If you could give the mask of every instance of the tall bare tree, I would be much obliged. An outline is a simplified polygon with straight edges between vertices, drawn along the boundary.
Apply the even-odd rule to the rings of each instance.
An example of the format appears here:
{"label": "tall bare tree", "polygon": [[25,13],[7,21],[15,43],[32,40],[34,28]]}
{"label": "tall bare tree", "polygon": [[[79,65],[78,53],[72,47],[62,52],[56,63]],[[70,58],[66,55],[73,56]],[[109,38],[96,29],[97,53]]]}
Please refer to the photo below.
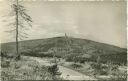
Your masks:
{"label": "tall bare tree", "polygon": [[32,25],[32,19],[26,12],[26,8],[19,3],[19,0],[15,0],[15,2],[11,5],[12,9],[12,14],[11,12],[12,15],[10,16],[15,16],[15,21],[12,23],[9,24],[13,25],[14,29],[7,31],[11,33],[14,32],[15,32],[16,47],[16,54],[17,54],[15,59],[18,60],[20,60],[19,45],[19,40],[24,40],[22,39],[27,38],[27,33],[24,31],[28,29],[28,25],[30,27],[32,27],[31,23]]}

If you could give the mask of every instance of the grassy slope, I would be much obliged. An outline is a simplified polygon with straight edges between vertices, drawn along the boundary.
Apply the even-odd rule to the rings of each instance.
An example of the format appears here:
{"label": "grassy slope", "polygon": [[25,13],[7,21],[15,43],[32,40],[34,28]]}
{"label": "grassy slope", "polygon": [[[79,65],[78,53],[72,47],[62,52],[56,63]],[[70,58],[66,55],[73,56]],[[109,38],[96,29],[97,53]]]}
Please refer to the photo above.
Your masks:
{"label": "grassy slope", "polygon": [[[67,39],[64,38],[66,37],[56,37],[52,38],[44,39],[30,40],[26,41],[22,41],[19,43],[20,47],[21,48],[19,48],[21,52],[27,50],[27,49],[38,50],[38,52],[50,52],[51,49],[56,49],[57,50],[57,51],[60,56],[64,55],[62,53],[62,51],[68,50],[67,49],[68,45],[69,47],[69,48],[73,50],[71,53],[81,54],[82,51],[83,54],[94,55],[101,55],[105,58],[107,58],[103,56],[111,56],[109,55],[116,57],[114,56],[118,56],[115,58],[121,59],[119,58],[127,59],[126,56],[127,55],[127,51],[126,49],[111,45],[106,44],[93,41],[85,39],[75,38],[70,37]],[[14,53],[15,49],[15,43],[13,42],[11,43],[5,43],[1,45],[2,52],[3,51],[8,51],[10,54],[10,52]],[[59,48],[63,49],[60,51],[58,51],[57,49],[61,49]],[[68,40],[68,44],[67,42]]]}
{"label": "grassy slope", "polygon": [[[91,48],[91,47],[95,49],[102,49],[108,51],[115,52],[113,51],[120,52],[124,52],[127,50],[125,48],[121,48],[116,46],[111,45],[97,42],[91,40],[76,38],[69,38],[68,40],[73,42],[71,43],[78,45],[82,45],[86,47],[84,48]],[[40,45],[48,45],[50,43],[54,44],[57,43],[61,45],[62,46],[67,40],[66,41],[65,37],[55,37],[53,38],[42,39],[30,40],[24,41],[20,41],[20,48],[24,49],[28,48],[32,48],[33,46],[33,48]],[[9,43],[2,43],[1,45],[1,49],[4,50],[5,49],[10,51],[12,51],[10,50],[15,48],[15,42],[11,42]]]}

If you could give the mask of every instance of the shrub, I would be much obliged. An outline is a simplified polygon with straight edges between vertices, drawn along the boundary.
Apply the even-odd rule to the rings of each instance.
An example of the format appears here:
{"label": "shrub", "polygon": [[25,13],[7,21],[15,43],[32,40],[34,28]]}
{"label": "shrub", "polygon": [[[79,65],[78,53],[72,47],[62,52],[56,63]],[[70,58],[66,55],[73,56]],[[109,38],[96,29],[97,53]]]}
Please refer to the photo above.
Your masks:
{"label": "shrub", "polygon": [[82,65],[75,63],[71,64],[72,67],[76,69],[83,67],[82,66]]}
{"label": "shrub", "polygon": [[118,71],[113,71],[112,74],[111,79],[116,80],[128,81],[127,80],[127,71],[122,72]]}
{"label": "shrub", "polygon": [[73,62],[71,61],[75,62],[78,62],[79,59],[79,55],[75,53],[70,53],[72,54],[69,54],[65,56],[66,60],[66,61]]}
{"label": "shrub", "polygon": [[4,61],[1,62],[1,67],[4,68],[8,68],[10,65],[10,61],[8,60]]}
{"label": "shrub", "polygon": [[108,75],[109,68],[106,66],[100,63],[92,63],[91,66],[93,70],[94,68],[94,76],[95,74],[104,75]]}
{"label": "shrub", "polygon": [[52,74],[52,78],[53,80],[57,80],[58,79],[57,76],[62,74],[59,72],[59,68],[58,68],[57,64],[53,65],[48,67],[48,72]]}

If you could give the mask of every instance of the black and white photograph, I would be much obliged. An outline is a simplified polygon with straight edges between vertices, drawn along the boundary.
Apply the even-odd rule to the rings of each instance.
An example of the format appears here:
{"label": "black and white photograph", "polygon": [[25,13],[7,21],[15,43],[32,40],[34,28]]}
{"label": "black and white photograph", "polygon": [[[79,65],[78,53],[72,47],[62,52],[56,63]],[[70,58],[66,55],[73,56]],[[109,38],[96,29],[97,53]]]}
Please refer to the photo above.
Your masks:
{"label": "black and white photograph", "polygon": [[105,80],[112,81],[127,81],[127,0],[79,0],[81,1],[75,0],[0,0],[0,53],[1,51],[0,57],[1,63],[0,61],[1,66],[0,71],[0,81],[20,81],[18,80],[26,81],[34,81],[38,80],[42,81],[47,80],[52,80],[56,81],[65,80],[71,81],[75,80],[86,81],[86,80],[91,81],[101,81]]}

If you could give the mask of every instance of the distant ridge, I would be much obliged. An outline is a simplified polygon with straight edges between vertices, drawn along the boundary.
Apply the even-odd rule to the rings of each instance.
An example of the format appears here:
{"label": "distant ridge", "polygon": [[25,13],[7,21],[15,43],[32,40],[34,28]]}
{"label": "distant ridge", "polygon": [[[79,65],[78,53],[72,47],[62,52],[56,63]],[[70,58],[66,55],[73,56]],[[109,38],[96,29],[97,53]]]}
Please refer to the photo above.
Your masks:
{"label": "distant ridge", "polygon": [[[105,49],[109,49],[109,51],[111,47],[111,50],[115,51],[113,50],[120,51],[126,51],[127,49],[126,48],[122,48],[117,46],[111,45],[109,44],[101,43],[94,41],[91,40],[78,38],[68,37],[70,41],[71,40],[75,42],[76,40],[78,44],[78,40],[80,45],[81,44],[85,46],[88,46],[86,44],[92,45],[93,46],[97,46]],[[45,44],[47,41],[47,43],[50,42],[56,43],[58,39],[59,40],[64,40],[65,42],[65,36],[59,36],[61,37],[57,37],[42,39],[37,39],[31,40],[19,41],[20,45],[20,48],[22,48],[22,47],[27,45],[27,47],[32,46],[30,47],[35,47],[39,45],[40,44]],[[1,49],[5,48],[3,47],[5,46],[9,46],[7,47],[13,46],[10,48],[15,48],[14,44],[16,43],[14,42],[10,42],[6,43],[1,43]]]}

